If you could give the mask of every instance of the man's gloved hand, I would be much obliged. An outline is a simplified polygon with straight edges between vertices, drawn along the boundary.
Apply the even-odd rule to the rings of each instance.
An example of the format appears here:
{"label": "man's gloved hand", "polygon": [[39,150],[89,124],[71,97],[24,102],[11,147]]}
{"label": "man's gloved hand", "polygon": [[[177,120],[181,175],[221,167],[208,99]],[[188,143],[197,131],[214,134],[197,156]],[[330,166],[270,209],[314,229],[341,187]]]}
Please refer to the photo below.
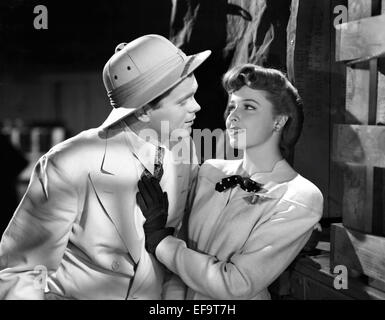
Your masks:
{"label": "man's gloved hand", "polygon": [[154,254],[157,246],[164,238],[174,233],[174,228],[165,228],[168,215],[168,202],[167,193],[162,191],[157,178],[144,176],[138,182],[139,191],[136,195],[137,204],[138,204],[146,220],[143,227],[145,234],[145,247],[148,252]]}

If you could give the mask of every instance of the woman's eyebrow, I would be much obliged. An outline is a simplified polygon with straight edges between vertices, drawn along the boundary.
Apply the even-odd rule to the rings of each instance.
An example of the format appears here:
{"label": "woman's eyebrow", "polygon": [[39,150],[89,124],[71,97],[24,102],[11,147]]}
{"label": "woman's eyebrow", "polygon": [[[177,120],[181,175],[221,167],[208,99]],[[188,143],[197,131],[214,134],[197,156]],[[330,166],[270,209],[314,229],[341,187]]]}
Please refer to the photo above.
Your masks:
{"label": "woman's eyebrow", "polygon": [[250,98],[248,99],[243,99],[242,102],[253,102],[259,105],[261,104],[256,100]]}

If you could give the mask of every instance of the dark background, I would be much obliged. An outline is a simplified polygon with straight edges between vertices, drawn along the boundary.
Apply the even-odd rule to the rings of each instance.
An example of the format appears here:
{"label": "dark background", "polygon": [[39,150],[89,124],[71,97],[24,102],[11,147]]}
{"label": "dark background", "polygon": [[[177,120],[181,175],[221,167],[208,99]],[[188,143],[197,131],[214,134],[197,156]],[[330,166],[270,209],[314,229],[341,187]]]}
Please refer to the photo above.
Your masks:
{"label": "dark background", "polygon": [[[93,70],[102,68],[112,53],[115,46],[122,41],[129,41],[141,35],[149,33],[156,33],[168,37],[171,6],[171,1],[166,0],[146,1],[82,1],[68,0],[64,1],[2,0],[0,6],[0,29],[1,35],[0,42],[2,58],[2,62],[6,61],[6,65],[2,64],[6,71],[21,72],[32,69],[57,71],[74,67],[78,70]],[[32,13],[35,5],[45,5],[48,10],[48,30],[36,30],[33,26],[33,21],[37,14]]]}
{"label": "dark background", "polygon": [[[0,5],[0,113],[1,131],[8,136],[16,135],[16,146],[27,161],[27,166],[23,167],[23,161],[19,160],[17,183],[19,197],[25,191],[33,166],[38,158],[51,147],[50,141],[53,127],[65,130],[65,137],[73,136],[83,130],[101,125],[111,110],[102,80],[102,68],[120,42],[128,42],[142,35],[156,33],[169,38],[172,0],[157,0],[65,1],[1,0]],[[294,168],[304,176],[315,183],[322,190],[325,200],[325,217],[340,217],[340,187],[330,169],[330,150],[333,123],[343,121],[345,98],[345,66],[335,62],[335,37],[333,9],[336,5],[345,4],[347,0],[299,0],[294,61],[296,84],[305,103],[305,120],[303,134],[295,150]],[[226,102],[226,95],[220,85],[220,78],[227,69],[232,52],[224,50],[226,19],[232,15],[248,17],[237,6],[229,5],[226,0],[190,0],[190,3],[200,3],[201,10],[190,41],[181,48],[188,54],[211,48],[213,54],[195,74],[200,85],[196,97],[202,108],[196,119],[194,128],[209,128],[224,127],[223,114]],[[260,28],[261,32],[271,23],[275,25],[276,39],[272,44],[266,64],[285,71],[286,61],[286,23],[290,13],[289,8],[291,0],[266,0],[268,9]],[[32,12],[36,5],[45,5],[48,10],[48,30],[36,30],[32,24],[36,15]],[[39,128],[39,139],[37,148],[31,141],[31,128]],[[15,164],[15,160],[2,157],[1,167],[6,168]],[[5,190],[15,182],[14,178],[2,184]],[[333,193],[329,192],[330,187],[334,188]]]}

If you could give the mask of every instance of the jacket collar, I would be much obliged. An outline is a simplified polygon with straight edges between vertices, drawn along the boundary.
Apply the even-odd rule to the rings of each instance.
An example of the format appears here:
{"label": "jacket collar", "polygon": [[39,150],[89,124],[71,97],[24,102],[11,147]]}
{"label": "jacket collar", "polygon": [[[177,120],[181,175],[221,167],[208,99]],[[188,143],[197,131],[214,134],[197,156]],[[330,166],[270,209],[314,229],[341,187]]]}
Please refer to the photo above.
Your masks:
{"label": "jacket collar", "polygon": [[[276,199],[282,197],[287,190],[287,182],[295,178],[298,174],[284,159],[277,162],[271,171],[267,172],[258,172],[253,174],[250,178],[255,181],[264,185],[262,190],[255,194],[265,197]],[[242,167],[243,160],[228,160],[222,170],[218,169],[210,172],[210,179],[214,184],[218,182],[223,178],[233,175],[240,175],[246,177],[248,175]],[[243,193],[248,194],[245,190]]]}
{"label": "jacket collar", "polygon": [[155,173],[154,172],[154,162],[157,149],[159,144],[157,142],[153,141],[148,142],[143,139],[138,135],[131,130],[124,121],[121,121],[120,124],[125,133],[125,139],[131,151],[134,155],[151,174]]}

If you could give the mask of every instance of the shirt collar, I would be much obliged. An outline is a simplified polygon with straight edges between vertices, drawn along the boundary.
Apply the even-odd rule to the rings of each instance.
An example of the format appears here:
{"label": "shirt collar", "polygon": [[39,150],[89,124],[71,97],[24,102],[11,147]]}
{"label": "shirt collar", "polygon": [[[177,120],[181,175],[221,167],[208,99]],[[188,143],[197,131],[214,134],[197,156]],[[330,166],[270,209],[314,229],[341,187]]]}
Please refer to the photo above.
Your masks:
{"label": "shirt collar", "polygon": [[281,183],[289,181],[293,179],[297,174],[294,170],[287,162],[284,158],[276,163],[271,171],[267,172],[257,172],[253,174],[250,178],[253,180],[257,181],[260,183],[266,184],[270,182],[279,183]]}
{"label": "shirt collar", "polygon": [[267,172],[258,172],[253,174],[250,178],[260,183],[264,184],[263,189],[258,194],[265,197],[272,198],[278,198],[282,197],[287,190],[287,182],[295,178],[297,174],[293,168],[288,164],[286,160],[282,159],[276,163],[271,171]]}
{"label": "shirt collar", "polygon": [[154,172],[154,164],[156,151],[158,146],[163,146],[157,142],[153,141],[149,142],[143,139],[133,131],[127,125],[123,120],[120,123],[126,134],[125,135],[126,140],[130,148],[134,155],[151,174],[155,173]]}

